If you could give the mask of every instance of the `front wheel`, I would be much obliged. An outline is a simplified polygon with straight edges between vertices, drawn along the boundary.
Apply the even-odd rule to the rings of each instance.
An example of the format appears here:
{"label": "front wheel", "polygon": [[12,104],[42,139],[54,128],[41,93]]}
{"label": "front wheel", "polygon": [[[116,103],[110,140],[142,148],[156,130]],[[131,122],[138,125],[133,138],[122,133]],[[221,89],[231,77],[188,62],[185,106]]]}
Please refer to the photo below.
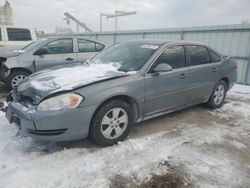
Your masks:
{"label": "front wheel", "polygon": [[93,119],[90,129],[90,136],[93,141],[97,144],[103,146],[109,146],[115,144],[120,141],[124,140],[128,135],[129,134],[132,122],[132,118],[131,109],[129,104],[123,101],[119,100],[116,100],[109,102],[102,106],[96,113]]}
{"label": "front wheel", "polygon": [[225,82],[222,80],[218,82],[214,88],[211,96],[210,97],[210,98],[207,103],[209,107],[214,108],[214,109],[217,108],[221,107],[224,103],[226,95],[227,90],[227,86]]}
{"label": "front wheel", "polygon": [[7,80],[7,86],[10,90],[15,88],[15,86],[16,88],[18,84],[30,75],[31,74],[25,71],[15,71],[13,72],[9,75],[9,76]]}

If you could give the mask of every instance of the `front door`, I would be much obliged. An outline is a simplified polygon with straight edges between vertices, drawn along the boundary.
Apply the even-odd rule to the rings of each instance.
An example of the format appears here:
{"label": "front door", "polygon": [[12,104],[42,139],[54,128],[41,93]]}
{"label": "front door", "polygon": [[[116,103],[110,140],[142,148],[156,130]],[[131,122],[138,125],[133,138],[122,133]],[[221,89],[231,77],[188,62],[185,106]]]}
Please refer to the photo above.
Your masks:
{"label": "front door", "polygon": [[[189,79],[188,71],[186,65],[186,57],[184,47],[180,45],[181,46],[176,46],[170,47],[163,51],[163,52],[151,67],[148,73],[145,77],[145,95],[144,112],[144,116],[148,116],[163,112],[167,110],[175,109],[186,105],[188,85]],[[166,63],[170,65],[173,69],[172,71],[156,74],[158,73],[154,73],[154,69],[158,64]]]}
{"label": "front door", "polygon": [[37,51],[45,52],[43,53],[37,53],[40,55],[35,55],[35,63],[36,71],[38,71],[49,68],[57,66],[66,66],[76,62],[76,53],[73,52],[73,41],[70,37],[65,39],[61,39],[51,42],[40,49]]}

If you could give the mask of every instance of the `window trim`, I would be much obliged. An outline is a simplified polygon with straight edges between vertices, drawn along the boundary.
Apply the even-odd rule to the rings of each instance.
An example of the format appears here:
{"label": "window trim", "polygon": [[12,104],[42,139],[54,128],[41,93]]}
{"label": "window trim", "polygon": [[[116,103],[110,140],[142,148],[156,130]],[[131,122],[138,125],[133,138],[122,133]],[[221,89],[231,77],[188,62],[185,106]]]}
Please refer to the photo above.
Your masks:
{"label": "window trim", "polygon": [[57,39],[50,41],[42,46],[33,53],[33,55],[36,55],[37,51],[38,51],[47,45],[53,42],[60,40],[66,40],[67,39],[72,40],[72,52],[62,53],[60,53],[46,54],[43,55],[53,55],[62,54],[66,54],[75,53],[74,50],[74,42],[73,38],[60,38],[62,39]]}
{"label": "window trim", "polygon": [[[188,62],[187,60],[188,64],[188,66],[191,67],[201,66],[206,65],[212,64],[211,56],[209,51],[208,47],[202,45],[196,44],[185,44],[184,47],[186,50],[187,56],[188,60],[187,58]],[[191,65],[190,53],[188,51],[187,46],[197,46],[202,47],[206,49],[209,55],[210,61],[211,62],[208,62],[196,65]]]}
{"label": "window trim", "polygon": [[[163,52],[169,48],[177,46],[182,46],[184,50],[185,60],[185,67],[181,67],[179,68],[173,69],[173,71],[178,70],[189,67],[187,60],[188,60],[187,57],[187,53],[185,47],[185,45],[183,44],[173,44],[173,45],[165,47],[155,58],[150,65],[147,70],[145,74],[146,75],[151,75],[155,73],[152,73],[148,72],[152,69],[151,68],[156,61],[161,55]],[[172,72],[171,70],[170,72]]]}

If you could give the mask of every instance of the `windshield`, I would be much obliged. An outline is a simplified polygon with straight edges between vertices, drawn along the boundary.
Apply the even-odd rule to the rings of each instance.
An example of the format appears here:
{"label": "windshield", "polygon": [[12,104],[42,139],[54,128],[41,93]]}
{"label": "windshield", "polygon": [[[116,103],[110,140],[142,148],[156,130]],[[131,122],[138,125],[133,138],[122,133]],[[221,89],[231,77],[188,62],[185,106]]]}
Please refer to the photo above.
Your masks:
{"label": "windshield", "polygon": [[41,38],[43,39],[39,39],[33,42],[26,46],[21,50],[23,50],[27,52],[33,51],[34,49],[35,48],[40,44],[45,41],[49,39],[46,38]]}
{"label": "windshield", "polygon": [[101,63],[106,64],[111,63],[117,66],[118,70],[121,71],[127,72],[132,71],[136,71],[140,69],[152,55],[156,50],[159,46],[155,44],[151,44],[134,42],[127,42],[125,43],[120,43],[113,46],[107,49],[100,53],[90,60],[90,63]]}

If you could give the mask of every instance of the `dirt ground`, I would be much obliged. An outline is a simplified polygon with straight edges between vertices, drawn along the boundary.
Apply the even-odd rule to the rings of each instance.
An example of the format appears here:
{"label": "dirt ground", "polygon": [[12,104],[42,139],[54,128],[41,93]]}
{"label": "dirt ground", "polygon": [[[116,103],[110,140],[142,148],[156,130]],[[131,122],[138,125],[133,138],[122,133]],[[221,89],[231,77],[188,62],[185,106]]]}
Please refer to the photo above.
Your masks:
{"label": "dirt ground", "polygon": [[[216,115],[222,111],[213,111],[209,109],[204,105],[200,105],[193,107],[166,115],[156,118],[147,121],[139,124],[134,127],[129,137],[134,139],[141,138],[145,136],[164,131],[173,132],[170,134],[180,134],[178,131],[180,125],[189,124],[195,124],[201,128],[206,128],[215,124],[219,124],[226,125],[229,127],[235,127],[239,124],[239,119],[242,119],[242,114],[233,113],[235,115],[221,116],[223,115],[218,116]],[[228,143],[222,144],[213,144],[208,146],[210,150],[217,150],[218,148],[223,151],[223,150],[231,154],[240,164],[240,168],[244,169],[246,174],[250,175],[250,136],[250,132],[246,132],[246,136],[239,138],[239,142],[243,144],[245,149],[237,149],[237,147],[232,147]],[[60,143],[57,148],[58,152],[59,151],[64,148],[79,148],[83,147],[87,148],[91,148],[93,144],[87,140],[83,143],[82,141],[78,141],[66,143]],[[229,95],[226,99],[225,103],[236,107],[239,105],[243,105],[250,106],[250,99],[243,99],[233,95]],[[116,178],[111,187],[137,187],[135,186],[126,186],[128,180],[118,175],[119,178]],[[0,101],[4,101],[7,93],[6,89],[2,83],[0,86]],[[249,181],[245,181],[237,187],[250,187],[250,176],[249,177]],[[152,179],[152,182],[159,182],[160,177],[156,176]],[[243,119],[244,123],[250,125],[250,119]],[[184,186],[173,186],[169,185],[165,187],[186,187]],[[154,185],[144,186],[147,187],[158,187]],[[171,180],[175,181],[176,177]],[[52,151],[46,151],[49,153]],[[117,179],[120,180],[117,183]],[[124,180],[126,182],[124,185]],[[188,142],[185,144],[189,144]],[[164,176],[161,177],[165,178]]]}

